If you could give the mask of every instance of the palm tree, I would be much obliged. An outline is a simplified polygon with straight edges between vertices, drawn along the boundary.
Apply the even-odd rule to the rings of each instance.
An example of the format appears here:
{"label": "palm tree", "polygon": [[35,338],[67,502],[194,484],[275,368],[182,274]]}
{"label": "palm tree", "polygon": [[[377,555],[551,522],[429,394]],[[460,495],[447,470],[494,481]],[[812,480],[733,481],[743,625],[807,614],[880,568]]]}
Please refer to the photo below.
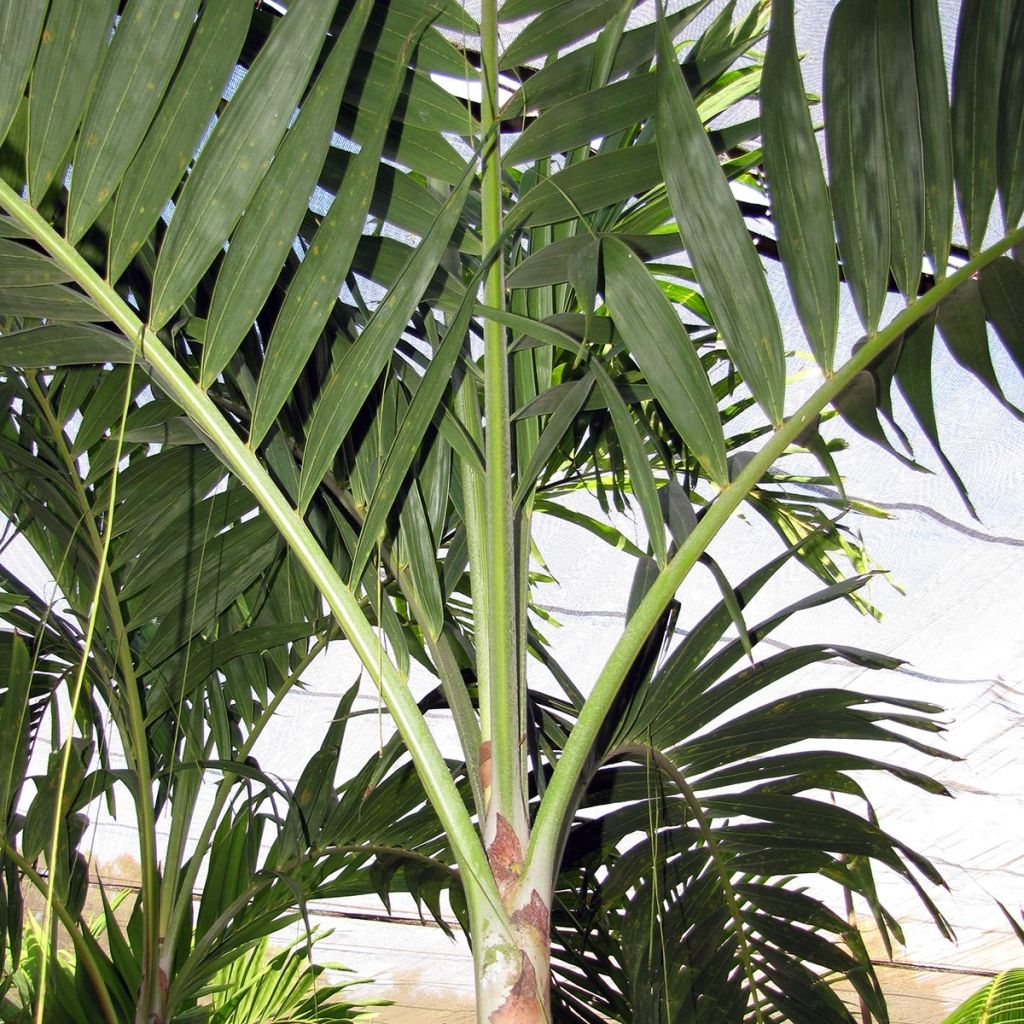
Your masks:
{"label": "palm tree", "polygon": [[[786,560],[798,558],[823,580],[817,603],[853,595],[863,578],[843,579],[835,554],[850,547],[838,524],[776,467],[790,451],[811,451],[839,483],[817,423],[830,407],[877,440],[894,381],[937,446],[929,370],[935,325],[955,356],[995,390],[986,323],[1021,364],[1022,145],[1024,4],[964,2],[950,98],[934,1],[840,0],[825,55],[825,177],[800,73],[790,0],[758,4],[737,23],[727,3],[691,47],[682,43],[706,0],[633,28],[633,1],[483,0],[479,25],[454,2],[294,0],[287,8],[225,0],[27,3],[1,5],[0,359],[5,365],[3,509],[50,565],[68,609],[54,610],[7,573],[2,797],[8,942],[20,936],[19,875],[46,889],[107,1020],[163,1021],[195,1009],[216,971],[320,897],[402,884],[435,911],[446,888],[472,939],[480,1021],[639,1019],[849,1020],[822,972],[846,976],[880,1020],[885,1006],[857,931],[793,881],[813,874],[872,899],[872,861],[935,883],[935,870],[865,817],[814,793],[859,794],[851,770],[885,769],[932,790],[935,784],[897,767],[829,749],[829,740],[889,737],[888,723],[934,731],[929,707],[841,691],[773,698],[766,688],[795,669],[834,656],[874,667],[888,662],[862,651],[811,645],[755,661],[752,648],[807,599],[749,625],[742,607]],[[638,508],[647,530],[624,631],[587,697],[545,649],[531,605],[533,518],[556,513],[609,536],[563,500],[582,486]],[[283,793],[250,757],[256,738],[312,658],[338,636],[353,646],[399,733],[354,779],[333,786],[350,694],[292,793]],[[120,792],[138,819],[142,884],[133,922],[103,951],[80,926],[82,809]],[[767,517],[788,543],[775,559],[733,588],[708,553],[713,537],[745,502]],[[780,259],[823,381],[798,407],[786,388],[784,343],[760,255]],[[722,602],[672,647],[678,586],[700,564],[722,579]],[[25,815],[17,814],[31,745],[58,716],[58,693],[73,710]],[[853,353],[836,351],[840,270],[866,331]],[[452,712],[463,760],[446,762],[423,718],[438,703]],[[734,182],[767,195],[775,238],[755,232]],[[411,659],[429,667],[438,690],[418,703],[406,684]],[[531,688],[530,658],[543,661],[563,689],[556,699]],[[115,725],[128,767],[113,769],[100,721]],[[200,780],[218,778],[212,811],[198,819]],[[952,263],[955,191],[967,241]],[[756,118],[715,122],[742,101],[757,102]],[[169,812],[169,851],[158,857],[155,821]],[[728,709],[760,694],[760,709],[732,719]],[[533,18],[502,50],[502,25]],[[443,77],[464,83],[467,101],[437,83]],[[904,301],[883,323],[889,293]]]}

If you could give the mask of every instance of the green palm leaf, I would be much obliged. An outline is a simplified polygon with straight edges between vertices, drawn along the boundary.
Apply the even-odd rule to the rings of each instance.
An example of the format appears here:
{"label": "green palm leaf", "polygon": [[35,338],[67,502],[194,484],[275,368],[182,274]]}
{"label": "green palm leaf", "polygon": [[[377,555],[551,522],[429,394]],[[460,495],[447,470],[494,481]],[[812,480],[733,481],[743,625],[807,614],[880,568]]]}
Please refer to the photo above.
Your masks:
{"label": "green palm leaf", "polygon": [[5,57],[0,75],[0,136],[6,135],[21,100],[25,84],[29,76],[39,43],[48,4],[46,0],[33,0],[27,7],[16,0],[6,0],[0,8],[0,41]]}
{"label": "green palm leaf", "polygon": [[998,162],[997,124],[999,117],[999,88],[1012,4],[1003,0],[984,8],[973,0],[965,0],[961,8],[953,73],[952,136],[958,201],[971,252],[977,252],[983,243],[997,186],[996,179]]}
{"label": "green palm leaf", "polygon": [[[784,356],[780,329],[762,269],[696,109],[678,69],[668,34],[662,23],[658,54],[658,147],[665,183],[679,230],[727,348],[759,404],[774,423],[782,421]],[[689,196],[702,195],[701,204],[690,203]]]}
{"label": "green palm leaf", "polygon": [[111,277],[117,280],[133,256],[141,249],[178,186],[209,126],[210,110],[216,107],[230,79],[249,26],[251,11],[244,6],[221,0],[206,7],[168,91],[125,175],[117,194],[110,233],[109,259]]}
{"label": "green palm leaf", "polygon": [[713,479],[723,483],[727,478],[724,442],[712,393],[693,346],[669,303],[643,268],[641,261],[621,242],[605,239],[602,250],[606,281],[606,299],[617,328],[656,392],[676,428]]}
{"label": "green palm leaf", "polygon": [[830,23],[825,59],[824,106],[828,163],[837,236],[844,268],[862,324],[870,332],[877,328],[886,292],[891,243],[887,169],[877,32],[864,31],[864,26],[877,24],[878,0],[841,0]]}
{"label": "green palm leaf", "polygon": [[[350,270],[371,200],[376,172],[391,115],[405,71],[404,58],[394,62],[386,92],[388,99],[372,137],[364,140],[358,156],[354,158],[290,285],[269,340],[265,366],[261,376],[254,406],[250,440],[256,445],[262,440],[295,383],[329,317],[338,293]],[[346,77],[365,17],[371,5],[364,4],[361,18],[351,20],[346,27],[353,35],[343,37],[345,45],[338,44],[340,75]]]}
{"label": "green palm leaf", "polygon": [[330,7],[307,0],[294,4],[249,69],[230,104],[208,140],[178,200],[153,277],[153,293],[150,324],[160,327],[178,310],[231,233],[263,177],[309,79],[330,14]]}
{"label": "green palm leaf", "polygon": [[27,177],[30,194],[40,201],[66,165],[66,159],[105,53],[105,47],[113,23],[116,4],[111,0],[104,5],[91,4],[84,0],[73,0],[69,3],[51,5],[33,72],[33,81],[29,89],[29,111]]}
{"label": "green palm leaf", "polygon": [[883,4],[878,7],[878,51],[885,145],[888,173],[892,273],[900,290],[908,299],[916,296],[921,273],[924,242],[923,146],[921,136],[918,89],[914,68],[914,46],[911,1]]}
{"label": "green palm leaf", "polygon": [[792,2],[773,3],[771,36],[765,62],[762,96],[764,127],[764,159],[773,206],[780,251],[804,330],[819,364],[828,373],[832,370],[838,323],[838,275],[831,207],[806,101],[792,25]]}
{"label": "green palm leaf", "polygon": [[381,304],[364,331],[346,353],[337,370],[328,381],[320,397],[308,427],[300,487],[299,506],[305,507],[328,470],[336,452],[380,372],[395,346],[406,323],[436,270],[441,254],[446,250],[472,180],[468,174],[459,188],[452,193],[430,231],[410,257],[397,283]]}
{"label": "green palm leaf", "polygon": [[1017,968],[1004,971],[984,986],[961,1006],[945,1019],[944,1024],[1007,1024],[1019,1018],[1024,1010],[1024,969]]}
{"label": "green palm leaf", "polygon": [[940,22],[935,5],[915,2],[912,6],[913,32],[923,150],[923,166],[925,186],[925,227],[926,249],[937,277],[943,276],[948,265],[953,213],[953,160],[950,108]]}
{"label": "green palm leaf", "polygon": [[167,88],[191,30],[198,4],[193,0],[173,0],[164,4],[155,0],[135,0],[119,19],[82,124],[73,161],[75,171],[70,193],[67,235],[73,241],[79,240],[113,196],[115,190],[144,136]]}

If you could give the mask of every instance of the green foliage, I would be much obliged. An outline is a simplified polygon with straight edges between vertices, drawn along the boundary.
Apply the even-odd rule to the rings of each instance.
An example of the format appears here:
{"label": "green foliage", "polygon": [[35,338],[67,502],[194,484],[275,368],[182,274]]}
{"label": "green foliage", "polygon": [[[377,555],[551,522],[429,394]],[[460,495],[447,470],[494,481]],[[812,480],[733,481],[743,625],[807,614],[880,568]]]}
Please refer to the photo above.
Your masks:
{"label": "green foliage", "polygon": [[1011,1024],[1024,1017],[1024,969],[1013,968],[1002,972],[983,986],[945,1019],[944,1024]]}
{"label": "green foliage", "polygon": [[[934,335],[1005,404],[987,340],[990,323],[1016,370],[1023,366],[1020,303],[1020,3],[963,4],[951,89],[945,76],[935,0],[841,0],[825,48],[823,167],[804,95],[789,3],[756,4],[737,21],[734,3],[698,3],[628,28],[633,2],[484,1],[480,26],[452,0],[297,0],[287,6],[135,0],[114,4],[69,3],[0,6],[0,207],[0,507],[57,580],[56,604],[0,569],[0,792],[3,935],[13,966],[20,960],[22,880],[41,888],[76,946],[75,986],[90,991],[107,1020],[185,1019],[225,970],[249,977],[254,946],[305,915],[309,899],[406,889],[440,921],[445,891],[475,945],[483,1021],[515,995],[543,1020],[552,943],[557,1018],[849,1022],[828,982],[846,976],[881,1021],[885,1004],[858,933],[800,886],[808,876],[862,895],[889,933],[871,876],[872,861],[902,873],[943,928],[923,885],[940,882],[934,868],[875,824],[852,772],[885,771],[934,793],[931,780],[832,742],[891,740],[924,749],[936,709],[847,691],[785,689],[789,676],[830,656],[875,669],[893,662],[837,644],[764,655],[758,645],[776,625],[810,606],[857,597],[867,562],[843,516],[852,509],[818,423],[834,409],[856,430],[887,446],[894,382],[944,463],[931,383]],[[545,646],[533,588],[544,569],[531,544],[536,515],[559,516],[638,559],[627,624],[589,696]],[[260,733],[321,650],[342,638],[354,648],[399,732],[356,771],[338,766],[353,693],[342,699],[323,744],[289,790],[255,760]],[[82,923],[84,814],[101,798],[137,822],[143,886],[129,926],[102,951]],[[786,384],[786,352],[761,260],[780,258],[822,381],[799,409]],[[710,545],[738,509],[754,509],[783,540],[783,550],[739,586],[725,576]],[[784,564],[802,563],[820,586],[759,622],[747,622],[746,604]],[[710,572],[723,599],[678,641],[676,590],[698,564]],[[851,353],[838,349],[836,246],[867,336]],[[607,508],[638,509],[649,538],[637,546],[572,501],[586,490]],[[452,712],[462,757],[442,758],[423,715],[437,706]],[[960,267],[949,266],[955,194],[968,235]],[[481,85],[482,103],[459,100],[437,76]],[[414,661],[436,684],[418,703],[407,685]],[[111,761],[106,727],[116,729],[127,764]],[[155,820],[170,821],[167,849],[158,862]],[[48,742],[55,753],[42,776],[27,776]],[[56,712],[82,679],[70,722]],[[498,31],[528,17],[502,53]],[[556,681],[555,696],[536,685],[539,665]],[[498,71],[515,86],[498,107]],[[75,59],[54,61],[56,38]]]}
{"label": "green foliage", "polygon": [[[266,936],[213,976],[200,1002],[175,1019],[202,1024],[300,1024],[304,1022],[335,1022],[339,1024],[366,1024],[374,1018],[374,1007],[386,1004],[376,1000],[351,1000],[346,993],[357,981],[330,982],[323,975],[346,970],[338,964],[313,963],[310,958],[316,943],[328,937],[331,932],[315,932],[283,949],[272,949]],[[0,1020],[7,1024],[30,1024],[37,1003],[42,959],[51,955],[49,978],[57,1003],[50,1002],[46,1020],[59,1024],[88,1024],[97,1018],[75,956],[62,950],[53,958],[40,925],[31,914],[25,918],[23,949],[16,970],[5,969],[4,994],[0,1007]],[[126,941],[108,904],[106,914],[90,926],[94,949],[102,956],[96,941],[106,938],[112,950]],[[124,1020],[131,1017],[130,999],[126,999]]]}

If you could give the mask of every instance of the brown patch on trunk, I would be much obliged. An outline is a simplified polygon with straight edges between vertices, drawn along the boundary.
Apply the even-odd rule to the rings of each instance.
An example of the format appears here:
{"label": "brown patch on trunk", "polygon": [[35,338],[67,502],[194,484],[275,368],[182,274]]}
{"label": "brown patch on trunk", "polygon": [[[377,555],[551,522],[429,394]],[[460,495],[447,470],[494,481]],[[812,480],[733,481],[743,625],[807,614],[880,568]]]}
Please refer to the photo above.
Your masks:
{"label": "brown patch on trunk", "polygon": [[532,963],[526,953],[521,953],[522,959],[520,972],[510,992],[500,1007],[490,1013],[488,1018],[491,1024],[537,1024],[543,1017],[538,999],[536,974]]}
{"label": "brown patch on trunk", "polygon": [[481,785],[484,791],[488,791],[491,785],[492,769],[492,743],[489,739],[480,744],[479,755],[479,773]]}
{"label": "brown patch on trunk", "polygon": [[511,916],[511,923],[518,929],[529,927],[538,934],[543,946],[547,946],[550,939],[550,918],[549,909],[536,889],[532,889],[529,904],[516,910]]}
{"label": "brown patch on trunk", "polygon": [[512,893],[519,880],[523,861],[522,847],[519,839],[509,822],[503,815],[497,814],[496,834],[487,849],[487,856],[500,894],[504,900]]}

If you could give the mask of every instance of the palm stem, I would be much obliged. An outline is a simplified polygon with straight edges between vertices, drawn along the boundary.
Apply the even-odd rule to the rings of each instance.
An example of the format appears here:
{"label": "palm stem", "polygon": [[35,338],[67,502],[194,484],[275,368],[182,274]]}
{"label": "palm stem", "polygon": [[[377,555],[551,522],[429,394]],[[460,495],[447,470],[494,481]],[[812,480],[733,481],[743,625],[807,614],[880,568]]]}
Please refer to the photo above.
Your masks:
{"label": "palm stem", "polygon": [[[463,458],[459,462],[464,504],[463,520],[466,532],[473,620],[475,633],[475,653],[481,750],[477,758],[478,769],[491,737],[489,688],[483,683],[487,676],[488,654],[488,584],[486,572],[486,502],[484,476]],[[481,418],[476,380],[468,373],[460,383],[455,398],[455,408],[457,416],[478,448],[483,449]],[[490,795],[489,777],[480,781],[484,809],[481,813],[482,821]]]}
{"label": "palm stem", "polygon": [[[490,839],[499,815],[524,839],[526,820],[520,747],[521,724],[516,636],[517,629],[514,539],[512,519],[512,469],[508,354],[504,328],[494,320],[484,323],[484,393],[486,480],[486,506],[488,598],[486,627],[488,659],[484,684],[490,724],[492,790],[486,830]],[[489,253],[501,240],[503,228],[500,135],[495,129],[498,117],[498,48],[497,5],[495,0],[486,0],[481,11],[482,114],[486,141],[482,153],[482,250]],[[484,285],[485,302],[494,308],[505,309],[504,262],[495,259],[488,270]]]}

